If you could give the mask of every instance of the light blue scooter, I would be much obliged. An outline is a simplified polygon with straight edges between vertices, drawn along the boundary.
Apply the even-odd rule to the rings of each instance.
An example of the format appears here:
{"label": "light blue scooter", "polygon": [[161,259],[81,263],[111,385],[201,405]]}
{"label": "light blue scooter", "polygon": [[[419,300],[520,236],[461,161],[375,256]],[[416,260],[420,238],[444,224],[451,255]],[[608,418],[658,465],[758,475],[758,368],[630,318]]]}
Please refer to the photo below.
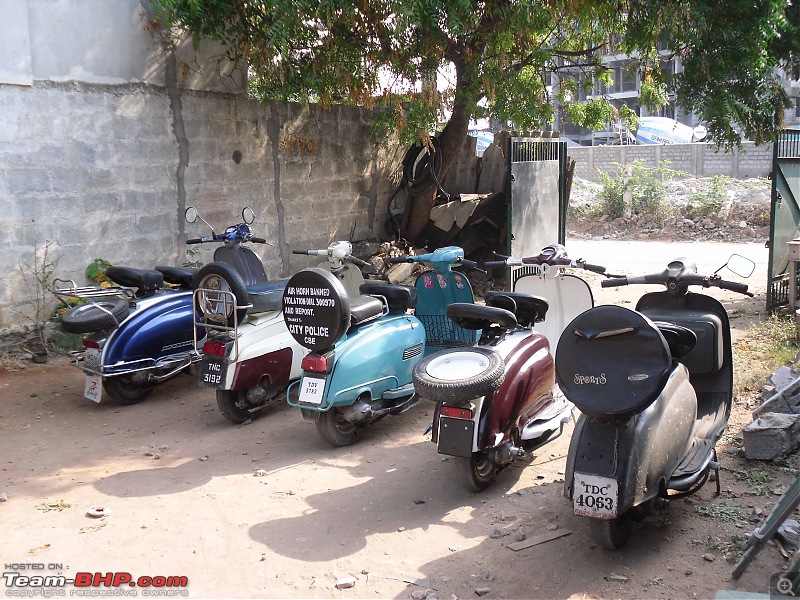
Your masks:
{"label": "light blue scooter", "polygon": [[[284,319],[290,332],[299,343],[311,351],[302,361],[303,378],[288,389],[287,398],[288,404],[301,408],[304,419],[313,420],[322,439],[337,447],[351,445],[359,439],[364,428],[389,414],[400,414],[418,403],[412,381],[412,369],[424,355],[446,348],[475,345],[478,332],[463,329],[447,318],[445,311],[448,304],[474,302],[472,287],[466,276],[452,270],[459,265],[477,268],[476,263],[465,259],[461,247],[445,247],[423,255],[388,258],[387,263],[425,263],[432,268],[417,277],[414,287],[368,282],[360,287],[361,296],[349,297],[340,281],[329,272],[316,268],[304,269],[289,280],[283,297]],[[297,385],[297,401],[290,395]]]}

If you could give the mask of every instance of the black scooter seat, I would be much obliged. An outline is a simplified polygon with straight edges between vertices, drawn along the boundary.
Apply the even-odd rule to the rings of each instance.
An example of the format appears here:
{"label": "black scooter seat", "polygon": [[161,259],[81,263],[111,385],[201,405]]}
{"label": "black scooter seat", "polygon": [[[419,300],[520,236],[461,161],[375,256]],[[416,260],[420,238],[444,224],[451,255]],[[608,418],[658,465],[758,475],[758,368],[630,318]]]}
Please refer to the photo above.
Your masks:
{"label": "black scooter seat", "polygon": [[126,287],[137,288],[136,296],[140,297],[151,294],[163,287],[163,275],[158,271],[116,266],[110,266],[105,269],[105,276],[116,284]]}
{"label": "black scooter seat", "polygon": [[192,289],[192,285],[193,279],[199,270],[190,268],[169,266],[156,266],[155,270],[161,273],[164,281],[170,284],[180,286],[180,288],[188,290]]}
{"label": "black scooter seat", "polygon": [[548,301],[544,298],[527,294],[516,292],[494,291],[485,293],[484,298],[487,306],[495,306],[501,308],[505,308],[502,299],[504,297],[513,300],[515,307],[513,311],[517,319],[518,324],[524,327],[528,327],[538,322],[544,321],[549,305]]}
{"label": "black scooter seat", "polygon": [[465,329],[472,330],[484,330],[489,328],[493,325],[507,330],[514,329],[517,325],[517,318],[513,313],[506,309],[489,306],[484,306],[467,303],[455,303],[447,306],[446,311],[446,316],[459,326]]}
{"label": "black scooter seat", "polygon": [[370,296],[361,295],[349,299],[350,309],[350,326],[351,328],[370,321],[379,317],[383,314],[383,303],[380,299]]}
{"label": "black scooter seat", "polygon": [[248,300],[253,307],[249,312],[256,313],[281,310],[284,291],[287,285],[288,279],[282,279],[262,283],[247,285],[246,288],[248,296]]}
{"label": "black scooter seat", "polygon": [[369,282],[361,285],[360,290],[361,294],[372,296],[382,296],[386,298],[389,307],[389,311],[393,313],[400,313],[416,307],[417,299],[417,289],[414,287],[375,282]]}

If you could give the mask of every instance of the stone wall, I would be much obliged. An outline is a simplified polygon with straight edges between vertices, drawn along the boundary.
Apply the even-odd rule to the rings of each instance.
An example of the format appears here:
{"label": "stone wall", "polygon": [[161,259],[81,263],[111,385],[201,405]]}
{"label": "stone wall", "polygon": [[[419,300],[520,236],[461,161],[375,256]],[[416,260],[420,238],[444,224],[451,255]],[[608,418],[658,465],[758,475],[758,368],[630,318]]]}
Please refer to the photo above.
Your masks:
{"label": "stone wall", "polygon": [[192,246],[203,250],[199,256],[187,256],[184,240],[210,233],[202,223],[186,224],[182,213],[191,204],[218,231],[241,220],[241,209],[248,204],[255,212],[254,234],[274,242],[274,246],[255,246],[270,277],[286,276],[311,263],[311,258],[290,254],[293,249],[324,248],[332,239],[370,239],[382,235],[387,199],[395,189],[402,148],[387,148],[370,142],[371,112],[355,108],[261,104],[236,95],[133,83],[113,85],[37,81],[31,86],[0,85],[0,201],[5,232],[0,243],[0,269],[4,275],[0,291],[0,331],[24,324],[25,301],[30,284],[20,272],[34,264],[34,252],[48,241],[54,242],[50,252],[60,257],[55,275],[84,284],[83,268],[97,257],[115,264],[149,268],[157,264],[181,264],[189,260],[210,261],[213,245]]}
{"label": "stone wall", "polygon": [[671,169],[687,173],[695,177],[709,177],[717,175],[724,175],[738,179],[765,177],[771,173],[773,153],[771,144],[757,146],[751,142],[744,142],[742,151],[734,150],[729,152],[715,151],[713,146],[709,144],[646,145],[577,147],[571,147],[568,151],[569,156],[576,161],[574,176],[593,181],[599,181],[599,172],[613,171],[616,164],[628,164],[640,159],[648,167],[667,166]]}

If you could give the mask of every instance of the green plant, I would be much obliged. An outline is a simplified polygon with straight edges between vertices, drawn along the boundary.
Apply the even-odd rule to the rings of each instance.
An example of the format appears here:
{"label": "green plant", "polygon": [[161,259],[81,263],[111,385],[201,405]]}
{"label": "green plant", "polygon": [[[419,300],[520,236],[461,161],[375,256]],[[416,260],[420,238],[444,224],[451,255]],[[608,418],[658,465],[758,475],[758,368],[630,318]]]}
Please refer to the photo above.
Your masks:
{"label": "green plant", "polygon": [[715,505],[696,505],[696,512],[701,515],[720,519],[726,522],[734,522],[742,518],[742,512],[741,508],[734,506],[730,506],[723,501],[722,503]]}
{"label": "green plant", "polygon": [[39,510],[44,512],[57,511],[62,511],[66,509],[71,508],[71,504],[67,503],[63,500],[59,500],[58,502],[44,502],[35,507]]}
{"label": "green plant", "polygon": [[729,535],[727,539],[716,537],[709,535],[706,540],[705,544],[707,548],[721,552],[727,561],[732,564],[737,562],[744,550],[748,538],[743,533],[735,532]]}
{"label": "green plant", "polygon": [[600,172],[601,185],[599,211],[613,219],[628,216],[641,215],[651,222],[658,225],[662,224],[670,214],[670,210],[665,200],[667,190],[666,183],[680,173],[668,168],[668,161],[659,167],[647,167],[642,160],[637,160],[626,166],[616,163],[611,172]]}
{"label": "green plant", "polygon": [[185,252],[186,252],[187,260],[183,262],[182,266],[187,267],[200,267],[204,264],[199,258],[201,255],[201,251],[196,248],[187,248]]}
{"label": "green plant", "polygon": [[800,349],[796,327],[793,315],[774,314],[765,320],[752,324],[744,336],[734,344],[734,394],[737,396],[749,393],[754,394],[759,392],[767,377],[780,365],[792,365]]}
{"label": "green plant", "polygon": [[105,269],[112,265],[109,261],[100,258],[96,258],[85,268],[85,276],[90,280],[101,284],[110,282],[105,275]]}
{"label": "green plant", "polygon": [[693,217],[709,217],[717,215],[724,205],[726,198],[726,189],[729,185],[731,181],[730,177],[719,175],[712,177],[710,182],[704,190],[692,195],[689,199],[689,203],[687,209],[688,216]]}
{"label": "green plant", "polygon": [[754,467],[756,468],[741,470],[731,470],[734,474],[737,480],[744,481],[751,487],[753,495],[761,496],[769,494],[769,488],[768,484],[772,480],[774,476],[771,470],[767,467]]}

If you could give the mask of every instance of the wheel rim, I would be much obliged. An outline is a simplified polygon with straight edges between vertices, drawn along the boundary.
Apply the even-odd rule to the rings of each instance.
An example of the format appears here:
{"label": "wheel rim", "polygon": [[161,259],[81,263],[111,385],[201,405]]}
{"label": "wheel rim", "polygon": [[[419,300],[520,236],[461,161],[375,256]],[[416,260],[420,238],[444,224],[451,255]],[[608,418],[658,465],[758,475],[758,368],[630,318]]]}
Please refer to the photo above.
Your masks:
{"label": "wheel rim", "polygon": [[356,426],[346,420],[337,413],[335,413],[332,420],[334,426],[336,430],[342,434],[349,435],[356,431]]}
{"label": "wheel rim", "polygon": [[198,304],[200,310],[206,318],[215,321],[224,322],[228,320],[233,312],[232,289],[223,277],[212,274],[205,277],[200,283],[198,288],[202,288],[198,293],[199,297]]}
{"label": "wheel rim", "polygon": [[447,381],[454,381],[476,376],[486,370],[489,366],[488,358],[480,354],[466,351],[461,352],[449,353],[442,356],[433,358],[429,363],[425,369],[428,375],[436,379]]}
{"label": "wheel rim", "polygon": [[488,460],[485,456],[481,455],[482,456],[473,456],[472,461],[472,467],[480,480],[486,480],[491,479],[494,471],[494,466],[492,462]]}

